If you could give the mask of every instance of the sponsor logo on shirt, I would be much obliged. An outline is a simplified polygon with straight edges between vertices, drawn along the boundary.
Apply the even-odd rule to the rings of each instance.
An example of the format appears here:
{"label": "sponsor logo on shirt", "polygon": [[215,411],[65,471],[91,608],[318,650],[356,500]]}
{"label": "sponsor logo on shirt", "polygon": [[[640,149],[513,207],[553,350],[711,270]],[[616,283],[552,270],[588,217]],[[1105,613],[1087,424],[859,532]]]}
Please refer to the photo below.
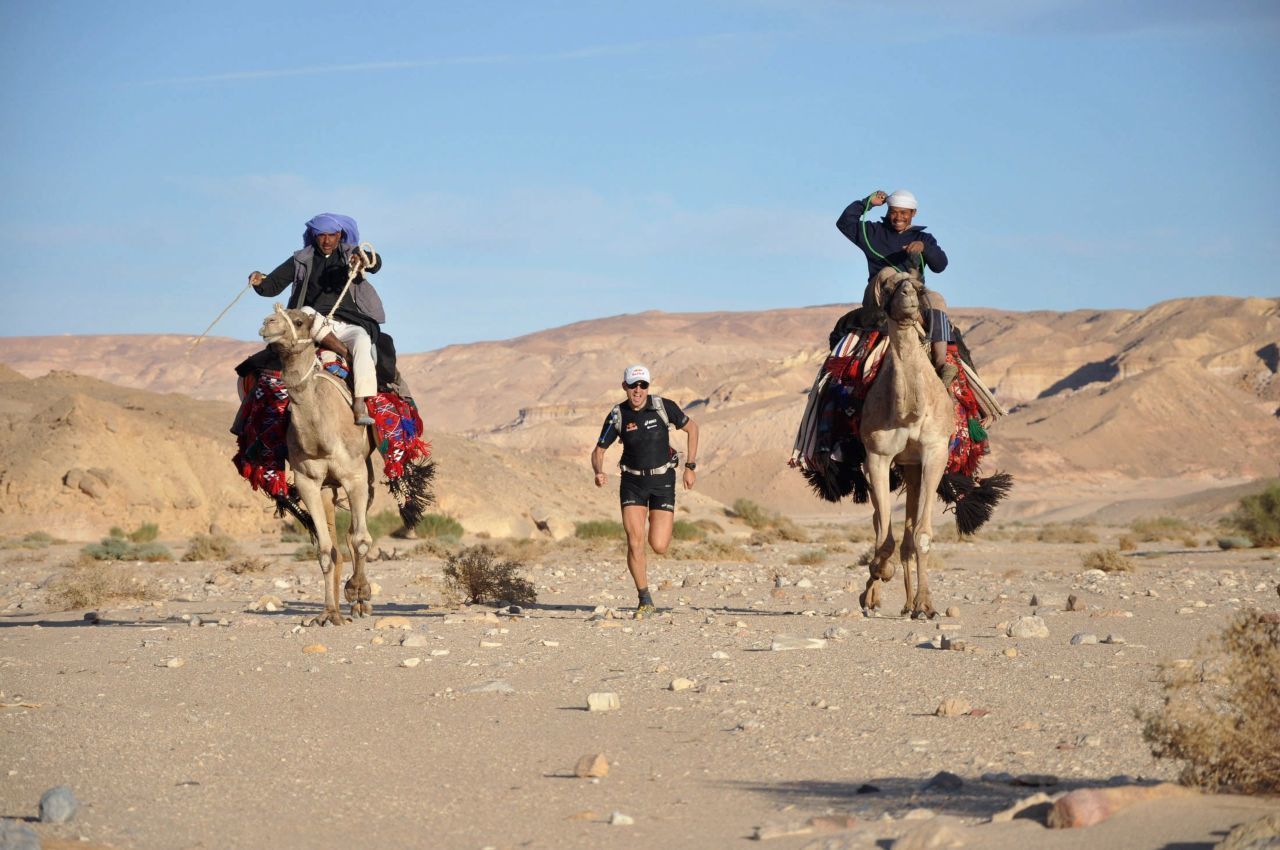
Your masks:
{"label": "sponsor logo on shirt", "polygon": [[635,422],[628,422],[625,427],[626,432],[637,430],[637,426]]}

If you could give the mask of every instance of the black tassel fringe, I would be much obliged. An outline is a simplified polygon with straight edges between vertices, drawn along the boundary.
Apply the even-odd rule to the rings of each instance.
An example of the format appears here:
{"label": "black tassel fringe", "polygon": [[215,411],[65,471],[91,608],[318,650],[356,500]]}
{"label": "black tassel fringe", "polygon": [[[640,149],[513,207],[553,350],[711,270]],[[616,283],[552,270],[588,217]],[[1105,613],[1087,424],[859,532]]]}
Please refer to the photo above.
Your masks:
{"label": "black tassel fringe", "polygon": [[291,486],[286,496],[274,496],[277,517],[283,518],[286,513],[293,516],[303,527],[307,532],[314,543],[317,539],[316,528],[312,517],[305,507],[300,503],[297,489]]}
{"label": "black tassel fringe", "polygon": [[990,519],[997,505],[1009,492],[1013,484],[1013,477],[1007,473],[997,473],[981,480],[954,473],[947,473],[938,486],[938,495],[944,502],[955,507],[957,528],[961,534],[969,535],[975,532]]}
{"label": "black tassel fringe", "polygon": [[435,502],[432,486],[436,471],[434,460],[406,463],[403,468],[403,474],[397,479],[388,481],[388,488],[397,503],[400,515],[405,527],[411,529],[417,526],[425,514],[427,508]]}

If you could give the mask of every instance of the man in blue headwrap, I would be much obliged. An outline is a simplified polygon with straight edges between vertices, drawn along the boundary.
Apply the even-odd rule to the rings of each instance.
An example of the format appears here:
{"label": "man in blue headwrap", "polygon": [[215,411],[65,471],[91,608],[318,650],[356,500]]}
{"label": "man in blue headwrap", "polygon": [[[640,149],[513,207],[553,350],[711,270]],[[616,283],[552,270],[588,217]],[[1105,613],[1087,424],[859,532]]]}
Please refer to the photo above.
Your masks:
{"label": "man in blue headwrap", "polygon": [[[326,213],[308,220],[303,236],[304,246],[269,274],[254,271],[248,281],[261,296],[273,297],[292,285],[287,307],[316,313],[326,317],[333,311],[333,318],[316,328],[316,341],[341,352],[345,347],[353,374],[353,411],[358,425],[373,425],[365,400],[377,392],[375,352],[379,339],[379,325],[385,321],[385,312],[379,296],[364,275],[379,272],[382,258],[377,256],[371,265],[365,266],[359,252],[360,237],[357,223],[348,216]],[[358,274],[347,288],[348,275],[354,263]],[[343,344],[336,347],[335,339]]]}

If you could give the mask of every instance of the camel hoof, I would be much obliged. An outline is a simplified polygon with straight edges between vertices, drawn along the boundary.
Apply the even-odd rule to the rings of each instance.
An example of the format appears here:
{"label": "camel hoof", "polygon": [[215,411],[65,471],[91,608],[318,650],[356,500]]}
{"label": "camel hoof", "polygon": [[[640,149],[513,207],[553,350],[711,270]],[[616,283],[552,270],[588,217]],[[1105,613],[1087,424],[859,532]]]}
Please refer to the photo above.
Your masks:
{"label": "camel hoof", "polygon": [[339,626],[351,622],[350,618],[344,617],[339,610],[327,610],[322,614],[313,619],[311,624],[323,627],[329,625]]}
{"label": "camel hoof", "polygon": [[373,611],[372,603],[367,601],[357,601],[351,603],[351,612],[353,617],[362,618],[372,615]]}
{"label": "camel hoof", "polygon": [[904,605],[900,612],[900,616],[906,616],[910,613],[914,619],[914,614],[910,606]]}

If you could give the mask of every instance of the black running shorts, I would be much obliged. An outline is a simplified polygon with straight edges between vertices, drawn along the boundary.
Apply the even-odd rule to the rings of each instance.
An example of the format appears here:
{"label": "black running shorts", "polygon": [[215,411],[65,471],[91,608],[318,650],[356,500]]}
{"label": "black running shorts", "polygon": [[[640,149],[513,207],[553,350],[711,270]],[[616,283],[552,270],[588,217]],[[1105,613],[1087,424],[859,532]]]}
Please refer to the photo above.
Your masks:
{"label": "black running shorts", "polygon": [[620,474],[620,486],[619,493],[621,506],[643,506],[651,510],[675,511],[675,469],[659,475],[636,475],[624,472]]}

